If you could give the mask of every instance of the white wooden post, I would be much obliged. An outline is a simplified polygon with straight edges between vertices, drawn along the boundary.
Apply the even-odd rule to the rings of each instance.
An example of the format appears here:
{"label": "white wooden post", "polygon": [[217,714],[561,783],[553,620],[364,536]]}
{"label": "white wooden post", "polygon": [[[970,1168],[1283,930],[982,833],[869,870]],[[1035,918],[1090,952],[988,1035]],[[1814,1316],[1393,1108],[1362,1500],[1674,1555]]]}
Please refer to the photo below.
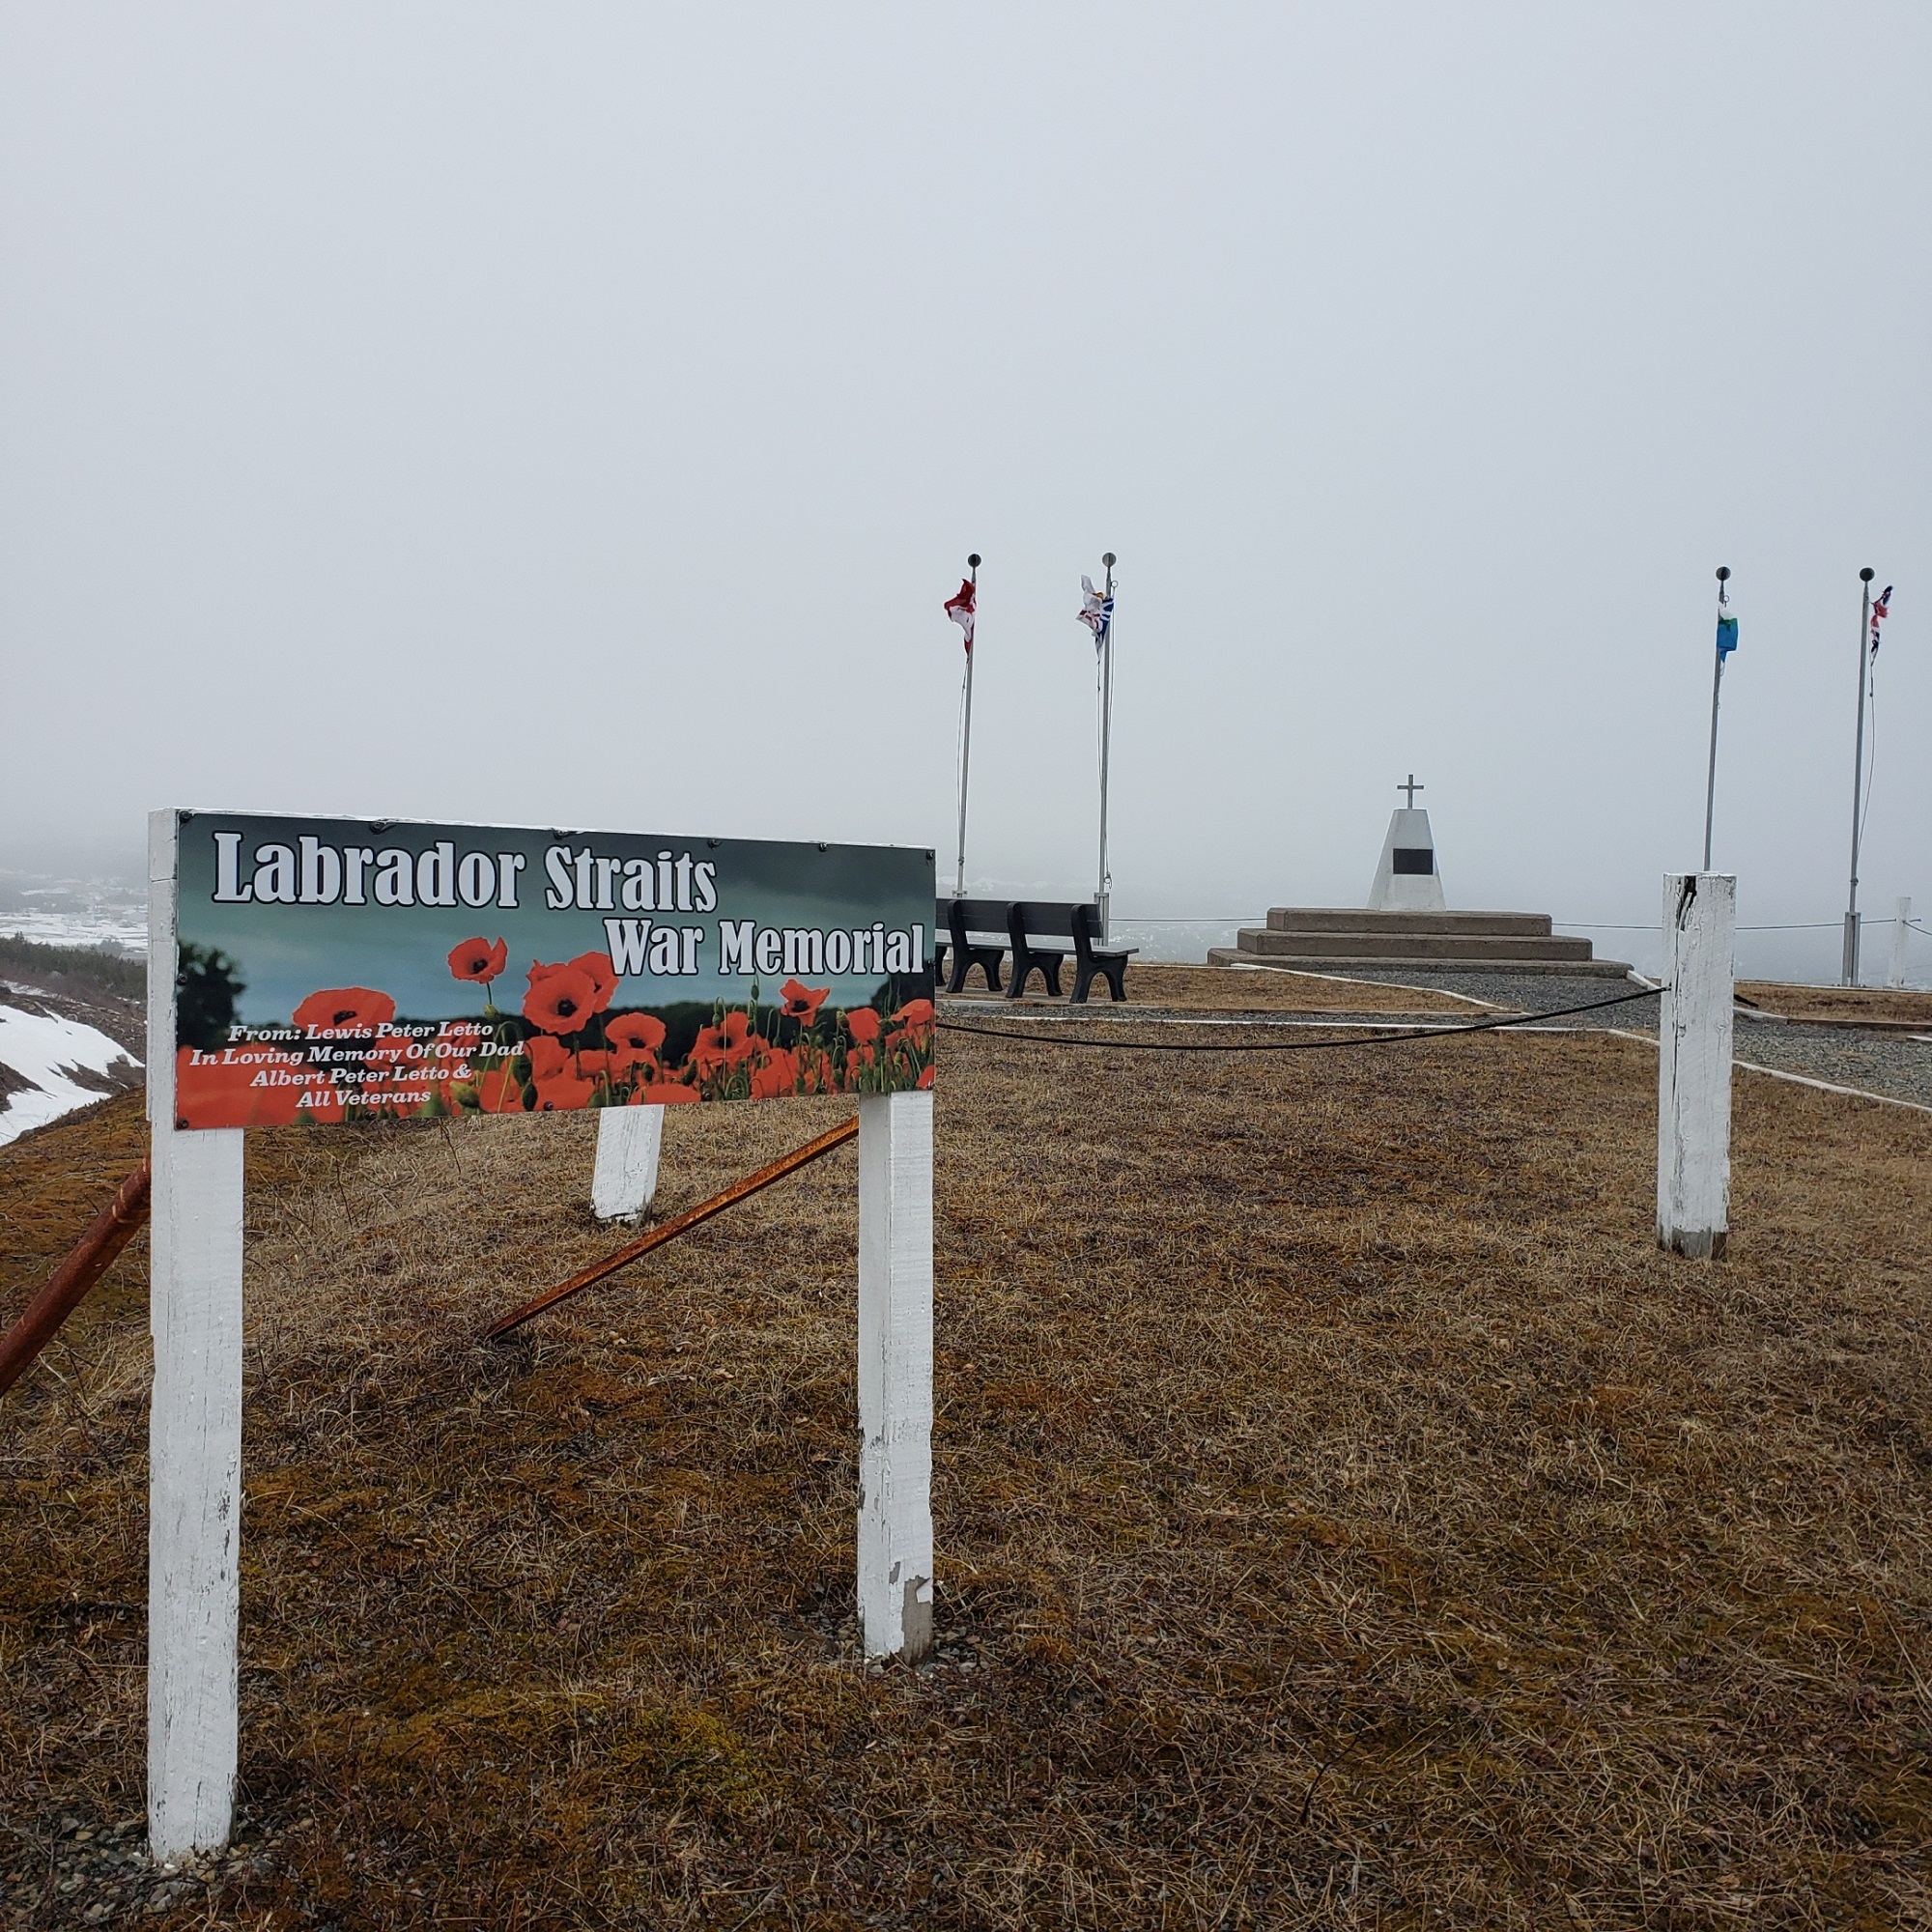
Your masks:
{"label": "white wooden post", "polygon": [[151,1321],[155,1358],[150,1442],[148,1727],[148,1823],[151,1853],[159,1861],[226,1843],[230,1833],[238,1758],[238,1656],[241,1483],[243,1137],[242,1130],[174,1130],[177,818],[168,810],[151,816],[150,862],[148,1105],[152,1138]]}
{"label": "white wooden post", "polygon": [[1662,1246],[1691,1258],[1721,1259],[1727,1244],[1734,971],[1735,876],[1707,872],[1665,876],[1662,910],[1662,994],[1661,1014],[1658,1156],[1658,1238]]}
{"label": "white wooden post", "polygon": [[1908,895],[1897,898],[1889,968],[1886,984],[1891,988],[1902,988],[1906,981],[1908,934],[1912,901]]}
{"label": "white wooden post", "polygon": [[592,1190],[593,1210],[599,1220],[635,1220],[648,1209],[656,1192],[666,1107],[658,1105],[600,1109]]}
{"label": "white wooden post", "polygon": [[929,1091],[863,1096],[860,1102],[858,1376],[861,1450],[857,1550],[859,1616],[866,1655],[918,1661],[930,1649],[932,1631],[931,1428],[933,1409],[933,1108]]}

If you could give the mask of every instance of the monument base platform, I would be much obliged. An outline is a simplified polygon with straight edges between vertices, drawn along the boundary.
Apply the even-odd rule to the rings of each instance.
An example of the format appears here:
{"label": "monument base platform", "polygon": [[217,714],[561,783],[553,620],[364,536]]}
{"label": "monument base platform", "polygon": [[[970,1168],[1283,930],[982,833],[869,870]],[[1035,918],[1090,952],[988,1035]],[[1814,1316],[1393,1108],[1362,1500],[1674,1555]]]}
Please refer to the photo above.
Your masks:
{"label": "monument base platform", "polygon": [[1413,968],[1433,971],[1511,972],[1622,978],[1630,971],[1624,962],[1595,959],[1589,939],[1553,934],[1550,917],[1524,913],[1278,907],[1270,910],[1265,927],[1240,929],[1236,947],[1212,950],[1209,964],[1264,966],[1345,974],[1352,968]]}

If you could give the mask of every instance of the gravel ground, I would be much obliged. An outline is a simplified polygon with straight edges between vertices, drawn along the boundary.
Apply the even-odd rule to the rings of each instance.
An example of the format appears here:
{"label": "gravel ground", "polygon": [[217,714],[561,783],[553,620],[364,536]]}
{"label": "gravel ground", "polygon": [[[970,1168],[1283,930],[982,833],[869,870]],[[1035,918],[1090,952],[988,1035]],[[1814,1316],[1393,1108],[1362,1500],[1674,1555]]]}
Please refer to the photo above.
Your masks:
{"label": "gravel ground", "polygon": [[[1427,968],[1406,967],[1352,969],[1350,978],[1430,988],[1520,1011],[1546,1012],[1605,1001],[1639,990],[1633,982],[1601,977],[1460,972],[1432,975]],[[1656,1023],[1653,1002],[1633,1001],[1615,1009],[1614,1025]]]}
{"label": "gravel ground", "polygon": [[[1932,1106],[1932,1044],[1902,1033],[1795,1025],[1748,1019],[1739,1016],[1733,1048],[1740,1061]],[[1363,972],[1353,977],[1426,986],[1462,993],[1520,1010],[1546,1012],[1612,997],[1622,989],[1614,981],[1558,977],[1458,974],[1435,976],[1412,968]],[[1655,1032],[1658,1012],[1655,1001],[1632,1001],[1602,1015],[1603,1024],[1630,1031]]]}
{"label": "gravel ground", "polygon": [[1738,1060],[1932,1106],[1932,1043],[1903,1034],[1739,1021],[1734,1034],[1734,1052]]}

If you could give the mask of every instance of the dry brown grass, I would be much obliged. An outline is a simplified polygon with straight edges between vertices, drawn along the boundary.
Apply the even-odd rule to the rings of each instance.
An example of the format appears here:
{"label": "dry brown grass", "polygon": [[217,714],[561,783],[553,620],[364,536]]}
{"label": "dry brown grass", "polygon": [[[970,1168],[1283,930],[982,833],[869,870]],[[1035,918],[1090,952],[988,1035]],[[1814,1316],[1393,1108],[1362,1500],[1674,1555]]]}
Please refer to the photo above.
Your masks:
{"label": "dry brown grass", "polygon": [[[1466,1016],[1485,1009],[1484,1003],[1423,989],[1413,989],[1374,981],[1272,969],[1231,968],[1162,963],[1131,966],[1125,979],[1129,1005],[1208,1012],[1380,1012],[1408,1013],[1451,1012]],[[1097,982],[1090,1003],[1103,1011],[1109,1004],[1103,983]],[[1037,978],[1025,1005],[1055,1004],[1039,992]],[[1002,1002],[1001,996],[980,994],[976,980],[973,996],[977,1002]]]}
{"label": "dry brown grass", "polygon": [[[584,1119],[256,1136],[251,1202],[242,1686],[244,1799],[282,1836],[279,1870],[144,1923],[382,1926],[1892,1926],[1932,1921],[1932,1646],[1927,1528],[1932,1121],[1770,1081],[1739,1085],[1733,1257],[1717,1267],[1662,1257],[1652,1241],[1654,1057],[1634,1041],[1548,1035],[1209,1063],[948,1037],[939,1088],[938,1663],[870,1670],[853,1654],[853,1156],[842,1152],[492,1351],[471,1341],[479,1321],[606,1248],[584,1208],[591,1129]],[[0,1409],[1,1812],[23,1822],[140,1808],[143,1335],[130,1298]],[[661,1208],[668,1212],[838,1117],[835,1102],[673,1112]]]}
{"label": "dry brown grass", "polygon": [[1799,985],[1773,981],[1739,981],[1735,990],[1740,997],[1764,1009],[1797,1018],[1866,1020],[1915,1023],[1932,1031],[1932,992]]}

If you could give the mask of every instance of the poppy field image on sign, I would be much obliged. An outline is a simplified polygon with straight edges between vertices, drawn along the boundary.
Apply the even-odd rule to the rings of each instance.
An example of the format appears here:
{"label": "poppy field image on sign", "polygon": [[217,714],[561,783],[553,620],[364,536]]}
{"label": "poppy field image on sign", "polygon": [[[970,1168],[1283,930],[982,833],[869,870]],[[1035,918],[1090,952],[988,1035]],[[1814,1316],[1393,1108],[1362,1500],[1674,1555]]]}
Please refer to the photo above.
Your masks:
{"label": "poppy field image on sign", "polygon": [[[445,1118],[469,1112],[510,1113],[923,1090],[933,1085],[934,1005],[914,997],[884,1015],[871,1004],[842,1009],[829,1005],[830,990],[788,978],[776,1004],[760,1002],[755,981],[748,1002],[686,1015],[682,1050],[670,1053],[674,1028],[663,1012],[611,1008],[621,981],[608,953],[592,952],[562,961],[532,961],[520,1014],[503,1014],[490,1001],[481,1020],[399,1021],[394,998],[369,987],[320,988],[297,1005],[288,1026],[236,1028],[243,1037],[207,1049],[184,1046],[177,1053],[177,1123],[193,1128],[279,1125],[328,1119]],[[506,944],[478,937],[448,952],[452,980],[488,987],[505,969]]]}

